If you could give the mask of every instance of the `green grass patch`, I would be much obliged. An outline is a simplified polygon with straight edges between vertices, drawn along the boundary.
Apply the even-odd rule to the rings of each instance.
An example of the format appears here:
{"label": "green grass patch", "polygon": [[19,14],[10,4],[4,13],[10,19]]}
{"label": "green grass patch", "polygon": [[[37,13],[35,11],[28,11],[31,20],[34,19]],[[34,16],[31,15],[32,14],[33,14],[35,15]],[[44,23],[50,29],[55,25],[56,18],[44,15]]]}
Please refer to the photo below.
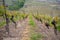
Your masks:
{"label": "green grass patch", "polygon": [[36,26],[34,21],[32,15],[29,15],[29,25],[33,26],[34,28]]}
{"label": "green grass patch", "polygon": [[42,36],[43,37],[40,33],[32,32],[30,38],[30,40],[41,40]]}
{"label": "green grass patch", "polygon": [[60,31],[60,24],[57,28],[58,31]]}
{"label": "green grass patch", "polygon": [[57,30],[60,31],[60,19],[57,24]]}
{"label": "green grass patch", "polygon": [[35,22],[32,20],[30,20],[29,23],[29,25],[33,26],[34,28],[35,26]]}
{"label": "green grass patch", "polygon": [[6,23],[7,22],[4,21],[0,22],[0,27],[3,27]]}

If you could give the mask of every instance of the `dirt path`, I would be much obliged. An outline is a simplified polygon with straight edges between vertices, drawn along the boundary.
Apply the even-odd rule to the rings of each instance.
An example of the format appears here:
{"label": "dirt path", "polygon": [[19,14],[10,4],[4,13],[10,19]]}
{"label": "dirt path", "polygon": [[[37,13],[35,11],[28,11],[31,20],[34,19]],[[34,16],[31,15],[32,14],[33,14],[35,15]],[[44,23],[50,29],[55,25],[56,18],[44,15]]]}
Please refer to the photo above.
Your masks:
{"label": "dirt path", "polygon": [[30,39],[29,35],[30,31],[30,27],[28,23],[29,22],[29,18],[27,18],[25,25],[26,25],[24,30],[22,34],[22,39],[20,40],[29,40]]}
{"label": "dirt path", "polygon": [[10,24],[10,35],[13,37],[7,37],[9,36],[5,37],[4,36],[4,40],[29,40],[29,29],[28,22],[28,18],[27,18],[24,20],[19,22],[18,20],[17,25],[17,29],[14,28],[14,24]]}
{"label": "dirt path", "polygon": [[22,40],[29,40],[29,34],[30,30],[29,32],[29,26],[26,26],[26,27],[23,32],[22,35],[22,37],[23,35]]}

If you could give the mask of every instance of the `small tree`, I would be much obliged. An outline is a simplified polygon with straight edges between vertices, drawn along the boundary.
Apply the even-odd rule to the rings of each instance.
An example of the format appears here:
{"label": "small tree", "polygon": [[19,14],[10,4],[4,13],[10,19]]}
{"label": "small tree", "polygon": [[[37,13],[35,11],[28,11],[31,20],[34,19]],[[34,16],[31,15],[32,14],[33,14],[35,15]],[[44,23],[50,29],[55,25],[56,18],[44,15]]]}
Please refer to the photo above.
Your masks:
{"label": "small tree", "polygon": [[9,10],[18,10],[24,6],[25,0],[20,0],[14,1],[12,0],[13,4],[9,6]]}

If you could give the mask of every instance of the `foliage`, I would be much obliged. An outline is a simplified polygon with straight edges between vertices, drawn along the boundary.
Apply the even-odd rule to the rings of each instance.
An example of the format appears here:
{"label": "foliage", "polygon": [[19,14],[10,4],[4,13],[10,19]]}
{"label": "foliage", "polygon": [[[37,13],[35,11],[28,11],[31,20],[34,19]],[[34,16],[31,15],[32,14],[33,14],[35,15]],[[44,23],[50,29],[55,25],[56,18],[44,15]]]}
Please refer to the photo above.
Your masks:
{"label": "foliage", "polygon": [[4,8],[1,4],[0,7],[0,16],[4,14]]}
{"label": "foliage", "polygon": [[49,22],[47,23],[51,26],[54,26],[51,24],[52,20],[54,20],[58,23],[56,24],[57,26],[57,30],[60,31],[60,18],[57,16],[54,17],[54,18],[48,15],[43,15],[45,14],[41,15],[43,14],[34,14],[34,17],[38,19],[36,20],[40,20],[40,17],[42,19],[43,23],[45,22]]}
{"label": "foliage", "polygon": [[18,10],[24,6],[25,0],[16,0],[18,1],[13,1],[13,4],[9,6],[9,10]]}
{"label": "foliage", "polygon": [[60,31],[60,18],[57,23],[57,30]]}
{"label": "foliage", "polygon": [[46,22],[48,22],[51,26],[52,17],[48,15],[44,14],[45,15],[41,14],[35,14],[34,16],[37,20],[41,21],[39,20],[41,19],[43,23]]}
{"label": "foliage", "polygon": [[[13,18],[15,22],[16,21],[23,19],[22,20],[26,17],[29,15],[27,14],[21,13],[17,11],[12,11],[6,10],[6,14],[9,20],[12,21],[10,20],[12,15],[15,17]],[[0,6],[0,17],[2,18],[3,15],[4,17],[3,19],[5,20],[4,11],[4,7],[2,6]],[[0,21],[0,26],[4,26],[6,24],[5,21],[2,21],[1,23]]]}
{"label": "foliage", "polygon": [[7,22],[4,21],[0,22],[0,27],[4,26],[6,23]]}
{"label": "foliage", "polygon": [[19,13],[14,17],[14,19],[15,21],[20,20],[21,20],[25,19],[28,15],[29,14]]}

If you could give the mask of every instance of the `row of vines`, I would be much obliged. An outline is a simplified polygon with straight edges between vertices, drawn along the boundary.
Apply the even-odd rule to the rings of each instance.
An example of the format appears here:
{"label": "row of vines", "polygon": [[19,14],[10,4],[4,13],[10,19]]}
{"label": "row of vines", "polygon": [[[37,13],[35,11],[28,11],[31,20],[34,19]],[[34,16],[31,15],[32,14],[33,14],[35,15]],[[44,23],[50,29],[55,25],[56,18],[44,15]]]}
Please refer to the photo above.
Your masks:
{"label": "row of vines", "polygon": [[60,20],[59,22],[60,18],[60,17],[56,16],[54,17],[44,14],[33,14],[34,18],[41,22],[42,23],[44,23],[49,30],[49,26],[52,27],[54,27],[56,33],[56,30],[60,31]]}

